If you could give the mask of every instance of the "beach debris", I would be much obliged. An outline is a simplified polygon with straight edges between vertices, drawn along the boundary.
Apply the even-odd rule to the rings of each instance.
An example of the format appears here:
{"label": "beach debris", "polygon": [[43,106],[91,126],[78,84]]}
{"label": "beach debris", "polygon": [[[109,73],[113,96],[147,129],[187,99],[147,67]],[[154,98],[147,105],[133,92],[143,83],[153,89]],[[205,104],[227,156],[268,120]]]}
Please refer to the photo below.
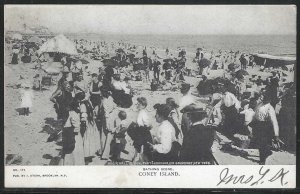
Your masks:
{"label": "beach debris", "polygon": [[7,154],[6,157],[6,165],[21,165],[22,163],[23,157],[17,154]]}

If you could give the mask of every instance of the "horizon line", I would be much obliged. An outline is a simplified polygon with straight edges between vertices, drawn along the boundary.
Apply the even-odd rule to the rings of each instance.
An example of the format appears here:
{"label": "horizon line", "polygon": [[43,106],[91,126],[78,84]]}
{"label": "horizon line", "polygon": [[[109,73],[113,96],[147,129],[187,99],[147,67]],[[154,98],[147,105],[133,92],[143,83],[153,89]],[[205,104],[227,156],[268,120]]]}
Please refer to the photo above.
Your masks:
{"label": "horizon line", "polygon": [[298,35],[293,33],[281,34],[227,34],[223,33],[219,34],[175,34],[157,33],[121,33],[103,32],[53,32],[56,34],[91,34],[108,35],[175,35],[173,36],[182,35],[190,35],[194,36],[203,35],[223,35],[227,36],[242,35],[247,35],[245,36],[254,35],[252,36],[261,35],[291,35],[296,36]]}

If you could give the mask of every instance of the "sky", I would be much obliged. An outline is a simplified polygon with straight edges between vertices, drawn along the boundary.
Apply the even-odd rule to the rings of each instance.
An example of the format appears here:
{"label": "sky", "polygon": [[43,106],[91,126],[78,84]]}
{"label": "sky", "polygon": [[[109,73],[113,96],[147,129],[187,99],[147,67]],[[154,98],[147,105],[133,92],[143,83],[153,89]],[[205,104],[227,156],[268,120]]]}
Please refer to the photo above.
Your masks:
{"label": "sky", "polygon": [[136,34],[202,34],[221,34],[232,35],[239,34],[252,35],[271,34],[282,35],[289,34],[296,35],[296,6],[292,5],[193,5],[5,5],[4,15],[5,19],[5,30],[18,30],[24,22],[29,26],[34,26],[41,25],[47,27],[54,33],[93,33]]}

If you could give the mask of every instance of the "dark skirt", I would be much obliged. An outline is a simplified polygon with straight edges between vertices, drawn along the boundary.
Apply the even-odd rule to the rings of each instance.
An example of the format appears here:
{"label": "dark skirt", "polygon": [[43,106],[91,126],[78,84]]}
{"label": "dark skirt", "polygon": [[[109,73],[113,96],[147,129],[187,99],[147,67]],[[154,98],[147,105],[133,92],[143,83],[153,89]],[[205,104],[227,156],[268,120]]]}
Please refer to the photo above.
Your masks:
{"label": "dark skirt", "polygon": [[181,147],[181,145],[177,142],[176,141],[172,143],[172,147],[169,153],[165,154],[160,153],[156,152],[153,153],[153,161],[156,162],[177,162],[178,160],[179,155],[179,151]]}
{"label": "dark skirt", "polygon": [[259,155],[260,159],[261,162],[265,162],[266,158],[270,155],[272,154],[271,149],[272,143],[272,139],[274,135],[273,127],[271,122],[267,121],[254,121],[249,125],[252,127],[253,131],[253,142],[257,147],[259,151]]}
{"label": "dark skirt", "polygon": [[18,64],[18,54],[14,53],[12,57],[11,65],[12,64]]}
{"label": "dark skirt", "polygon": [[213,159],[213,156],[211,151],[211,147],[212,147],[215,135],[215,130],[212,128],[207,126],[199,125],[195,125],[197,126],[192,126],[189,132],[184,136],[183,141],[182,147],[180,153],[180,161],[185,162],[203,162],[208,163],[208,162],[212,163]]}
{"label": "dark skirt", "polygon": [[97,94],[91,94],[90,99],[91,102],[93,107],[95,107],[101,103],[101,96]]}
{"label": "dark skirt", "polygon": [[72,153],[75,147],[75,138],[74,127],[65,127],[62,132],[63,151],[63,154],[68,154]]}
{"label": "dark skirt", "polygon": [[150,148],[148,142],[152,144],[153,143],[152,136],[150,132],[150,129],[146,127],[141,127],[136,124],[137,123],[132,123],[128,128],[128,129],[127,133],[132,140],[133,141],[133,145],[137,152],[141,153],[141,148],[143,145],[144,149],[144,153],[151,161],[152,155],[152,153]]}
{"label": "dark skirt", "polygon": [[249,125],[252,127],[253,131],[253,136],[255,140],[255,143],[259,146],[257,147],[264,146],[271,146],[272,144],[272,139],[274,135],[273,127],[271,122],[267,121],[254,121]]}
{"label": "dark skirt", "polygon": [[236,108],[235,109],[235,105],[234,105],[230,107],[223,106],[223,112],[225,117],[224,120],[223,128],[224,134],[231,137],[232,136],[239,131],[242,127],[242,126],[239,114]]}
{"label": "dark skirt", "polygon": [[280,129],[279,134],[281,139],[286,145],[288,150],[294,151],[296,148],[296,112],[295,107],[283,106],[280,111],[278,116],[278,120],[279,128]]}

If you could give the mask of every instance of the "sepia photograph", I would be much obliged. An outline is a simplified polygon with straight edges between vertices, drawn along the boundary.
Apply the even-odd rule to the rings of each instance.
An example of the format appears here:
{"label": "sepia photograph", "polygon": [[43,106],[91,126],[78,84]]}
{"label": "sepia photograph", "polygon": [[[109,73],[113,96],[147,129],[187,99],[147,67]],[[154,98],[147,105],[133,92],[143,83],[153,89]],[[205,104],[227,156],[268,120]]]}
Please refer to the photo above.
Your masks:
{"label": "sepia photograph", "polygon": [[220,165],[296,165],[296,20],[297,10],[295,5],[5,5],[4,10],[4,154],[6,166],[136,166],[167,165],[171,166]]}

